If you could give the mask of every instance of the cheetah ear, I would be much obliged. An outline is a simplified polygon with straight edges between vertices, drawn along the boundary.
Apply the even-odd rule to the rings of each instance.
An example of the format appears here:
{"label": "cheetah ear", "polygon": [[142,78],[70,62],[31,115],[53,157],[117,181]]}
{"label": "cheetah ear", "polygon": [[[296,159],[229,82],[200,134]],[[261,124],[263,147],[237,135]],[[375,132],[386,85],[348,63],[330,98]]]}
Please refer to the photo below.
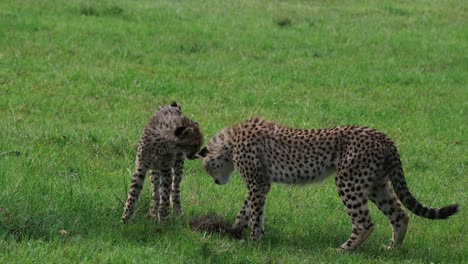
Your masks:
{"label": "cheetah ear", "polygon": [[180,110],[181,110],[181,106],[175,101],[174,100],[171,104],[172,107],[175,107],[179,109]]}
{"label": "cheetah ear", "polygon": [[193,133],[193,128],[184,126],[179,126],[175,131],[175,136],[179,138],[182,138]]}
{"label": "cheetah ear", "polygon": [[199,152],[195,155],[200,158],[206,157],[208,153],[208,151],[206,147],[205,147],[201,149],[200,152]]}

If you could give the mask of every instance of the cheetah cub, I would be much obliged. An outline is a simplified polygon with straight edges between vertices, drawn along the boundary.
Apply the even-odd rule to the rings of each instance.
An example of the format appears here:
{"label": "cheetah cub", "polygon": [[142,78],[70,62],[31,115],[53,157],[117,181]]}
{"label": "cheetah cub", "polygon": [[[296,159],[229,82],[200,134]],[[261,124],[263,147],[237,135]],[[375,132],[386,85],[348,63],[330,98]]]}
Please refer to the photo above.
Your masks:
{"label": "cheetah cub", "polygon": [[182,178],[185,158],[193,159],[203,143],[203,137],[200,131],[199,124],[182,115],[181,108],[176,102],[169,106],[161,106],[150,120],[144,129],[142,137],[139,144],[135,164],[135,171],[133,175],[130,188],[122,217],[122,222],[127,223],[134,213],[136,203],[142,190],[147,170],[151,170],[152,195],[151,204],[148,214],[150,217],[154,217],[161,221],[169,215],[170,199],[174,208],[177,213],[182,213],[182,209],[180,199],[180,186]]}
{"label": "cheetah cub", "polygon": [[393,229],[392,241],[388,249],[396,248],[402,244],[406,232],[409,219],[399,202],[418,216],[433,219],[445,219],[458,212],[458,205],[451,205],[441,208],[432,208],[424,206],[413,197],[407,187],[397,149],[390,139],[382,133],[370,128],[353,126],[344,126],[327,129],[306,130],[290,128],[260,119],[254,118],[229,128],[224,129],[209,142],[198,154],[206,171],[214,180],[216,184],[224,184],[228,182],[233,171],[238,170],[249,191],[234,224],[233,228],[245,228],[251,226],[250,239],[255,240],[260,239],[263,233],[264,205],[272,182],[291,184],[304,184],[320,181],[336,170],[336,188],[351,220],[352,226],[352,235],[339,249],[346,250],[353,250],[366,240],[374,229],[368,209],[368,200],[372,201],[389,220]]}

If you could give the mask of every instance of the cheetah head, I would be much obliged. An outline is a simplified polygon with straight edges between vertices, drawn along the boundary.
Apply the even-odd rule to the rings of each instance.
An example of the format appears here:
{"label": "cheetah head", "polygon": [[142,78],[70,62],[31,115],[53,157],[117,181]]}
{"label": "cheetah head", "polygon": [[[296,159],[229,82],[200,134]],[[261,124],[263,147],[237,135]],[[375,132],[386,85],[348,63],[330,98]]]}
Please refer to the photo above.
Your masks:
{"label": "cheetah head", "polygon": [[178,150],[179,151],[184,153],[188,159],[193,159],[197,158],[196,154],[200,149],[203,143],[203,136],[200,130],[198,123],[194,122],[187,126],[182,126],[178,127],[175,131],[176,140],[175,145]]}
{"label": "cheetah head", "polygon": [[216,184],[221,185],[228,183],[232,174],[234,170],[234,166],[232,160],[230,148],[226,146],[217,146],[215,149],[209,146],[204,148],[196,155],[202,159],[202,164],[205,170],[213,179]]}

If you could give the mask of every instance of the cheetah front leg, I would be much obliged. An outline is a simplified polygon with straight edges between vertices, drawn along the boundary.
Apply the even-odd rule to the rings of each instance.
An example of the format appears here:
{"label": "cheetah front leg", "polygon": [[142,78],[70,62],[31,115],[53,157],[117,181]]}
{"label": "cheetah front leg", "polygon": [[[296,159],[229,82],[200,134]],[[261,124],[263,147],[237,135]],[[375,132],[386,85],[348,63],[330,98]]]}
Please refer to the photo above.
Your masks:
{"label": "cheetah front leg", "polygon": [[183,176],[184,170],[184,158],[183,154],[177,154],[173,169],[172,182],[170,197],[173,207],[174,211],[179,214],[183,214],[181,203],[180,187]]}
{"label": "cheetah front leg", "polygon": [[170,189],[172,181],[172,166],[169,167],[161,168],[160,172],[159,193],[160,197],[159,199],[158,216],[158,220],[161,221],[165,220],[168,217],[170,209]]}
{"label": "cheetah front leg", "polygon": [[136,169],[132,177],[131,185],[125,205],[123,214],[121,218],[121,221],[126,224],[130,219],[133,215],[135,210],[135,206],[142,190],[145,177],[147,170],[148,169],[137,162]]}
{"label": "cheetah front leg", "polygon": [[250,192],[251,194],[250,190],[249,193],[246,198],[242,207],[240,211],[236,217],[235,223],[233,225],[233,229],[244,229],[248,227],[250,220],[250,211],[251,207],[250,202]]}
{"label": "cheetah front leg", "polygon": [[156,170],[151,170],[151,175],[152,191],[151,204],[149,209],[146,216],[157,219],[160,195],[159,192],[160,176],[160,172]]}
{"label": "cheetah front leg", "polygon": [[266,184],[261,186],[252,186],[250,189],[250,208],[251,206],[250,213],[251,217],[250,219],[251,229],[250,240],[260,240],[263,235],[264,231],[264,210],[266,202],[266,198],[268,193],[270,189],[270,184]]}

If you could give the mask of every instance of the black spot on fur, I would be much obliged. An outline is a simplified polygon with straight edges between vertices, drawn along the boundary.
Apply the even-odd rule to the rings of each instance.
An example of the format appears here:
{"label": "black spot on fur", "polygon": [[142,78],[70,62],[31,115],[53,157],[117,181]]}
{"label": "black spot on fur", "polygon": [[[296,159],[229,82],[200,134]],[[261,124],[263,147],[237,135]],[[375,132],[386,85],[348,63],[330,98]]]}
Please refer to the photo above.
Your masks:
{"label": "black spot on fur", "polygon": [[171,104],[172,107],[175,107],[179,109],[180,110],[181,110],[181,106],[180,105],[179,106],[177,102],[173,101]]}
{"label": "black spot on fur", "polygon": [[175,136],[180,137],[180,136],[185,130],[186,129],[188,128],[184,126],[181,126],[177,128],[175,132]]}
{"label": "black spot on fur", "polygon": [[204,149],[203,147],[197,155],[201,157],[206,157],[208,153],[208,151],[206,147],[204,147]]}

